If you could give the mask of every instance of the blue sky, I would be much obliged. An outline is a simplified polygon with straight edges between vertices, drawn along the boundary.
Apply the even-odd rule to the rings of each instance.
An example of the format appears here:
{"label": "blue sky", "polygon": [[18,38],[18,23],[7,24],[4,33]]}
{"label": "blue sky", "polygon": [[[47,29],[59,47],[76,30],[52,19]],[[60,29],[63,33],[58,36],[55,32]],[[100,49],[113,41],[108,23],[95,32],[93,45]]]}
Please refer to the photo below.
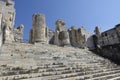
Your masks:
{"label": "blue sky", "polygon": [[113,28],[116,24],[120,23],[120,8],[119,3],[120,5],[120,0],[13,0],[15,1],[16,15],[15,26],[19,26],[17,25],[22,24],[25,26],[24,35],[24,39],[28,39],[29,37],[29,30],[31,29],[32,25],[32,15],[35,13],[40,13],[45,14],[46,18],[46,24],[49,28],[54,30],[55,28],[55,21],[60,18],[61,19],[63,19],[66,23],[66,27],[69,28],[72,26],[76,26],[78,28],[82,26],[84,26],[85,27],[87,31],[92,32],[94,31],[94,27],[96,26],[100,26],[101,27],[101,31],[104,31],[108,29]]}

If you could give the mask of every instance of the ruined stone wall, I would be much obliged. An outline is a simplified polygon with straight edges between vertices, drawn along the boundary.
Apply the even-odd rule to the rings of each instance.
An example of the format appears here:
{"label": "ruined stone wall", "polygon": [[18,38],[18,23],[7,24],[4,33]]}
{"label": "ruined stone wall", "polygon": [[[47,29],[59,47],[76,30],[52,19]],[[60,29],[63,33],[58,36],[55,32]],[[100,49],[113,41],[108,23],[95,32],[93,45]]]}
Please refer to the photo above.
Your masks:
{"label": "ruined stone wall", "polygon": [[117,24],[115,27],[115,28],[117,32],[118,37],[120,37],[120,24]]}
{"label": "ruined stone wall", "polygon": [[86,36],[85,34],[86,38],[86,45],[89,49],[93,50],[95,47],[93,39],[93,34],[92,33],[86,32]]}
{"label": "ruined stone wall", "polygon": [[110,29],[112,30],[109,30],[101,34],[102,42],[101,41],[102,45],[100,46],[112,45],[120,43],[119,42],[119,38],[118,37],[115,29]]}
{"label": "ruined stone wall", "polygon": [[119,44],[120,42],[119,31],[119,27],[115,27],[111,29],[101,33],[98,38],[98,35],[96,33],[97,41],[97,45],[101,46],[105,46],[110,45]]}
{"label": "ruined stone wall", "polygon": [[85,45],[83,45],[90,49],[94,49],[93,37],[92,36],[93,34],[89,32],[87,32],[85,28],[83,26],[77,30],[81,30],[78,32],[82,34],[81,35],[85,36],[83,38],[85,37]]}
{"label": "ruined stone wall", "polygon": [[70,46],[82,48],[86,48],[86,47],[90,49],[93,49],[94,47],[92,34],[86,31],[84,27],[78,28],[80,29],[74,29],[76,28],[72,27],[71,28],[67,30],[66,28],[66,24],[62,19],[58,19],[55,23],[56,27],[55,31],[51,30],[46,27],[45,20],[45,16],[41,14],[34,14],[33,17],[33,26],[31,30],[30,29],[29,38],[30,36],[29,42],[31,43],[35,43],[39,42],[52,44],[60,46]]}
{"label": "ruined stone wall", "polygon": [[119,37],[120,31],[120,25],[119,24],[117,25],[113,28],[104,32],[103,31],[98,38],[97,34],[96,34],[92,37],[94,37],[93,40],[94,38],[95,48],[95,52],[101,56],[111,59],[111,60],[116,62],[119,63],[120,63],[120,53],[119,55],[120,51],[119,52],[120,48],[120,45],[119,47],[120,43],[120,35]]}
{"label": "ruined stone wall", "polygon": [[71,27],[69,30],[70,42],[72,46],[82,48],[89,47],[87,48],[93,49],[94,47],[93,41],[92,34],[86,31],[84,27],[78,28],[80,29],[75,29],[75,27]]}

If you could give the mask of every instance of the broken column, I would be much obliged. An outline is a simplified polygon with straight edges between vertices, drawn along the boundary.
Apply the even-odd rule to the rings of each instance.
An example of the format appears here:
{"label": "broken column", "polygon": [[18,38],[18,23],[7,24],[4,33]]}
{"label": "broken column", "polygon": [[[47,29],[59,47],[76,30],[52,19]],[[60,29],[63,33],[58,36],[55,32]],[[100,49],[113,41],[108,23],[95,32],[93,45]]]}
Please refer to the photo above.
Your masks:
{"label": "broken column", "polygon": [[22,42],[23,40],[23,35],[24,25],[21,24],[21,25],[15,28],[14,29],[14,38],[15,42]]}
{"label": "broken column", "polygon": [[55,37],[54,44],[59,46],[63,46],[70,45],[69,36],[69,34],[66,28],[65,27],[65,22],[63,20],[59,19],[58,19],[55,24],[56,24]]}
{"label": "broken column", "polygon": [[83,32],[82,28],[76,29],[75,28],[73,25],[69,30],[70,41],[72,46],[81,48],[85,48],[86,47],[86,43],[84,31]]}
{"label": "broken column", "polygon": [[96,26],[94,31],[96,36],[99,38],[101,36],[100,29],[98,26]]}
{"label": "broken column", "polygon": [[39,43],[37,42],[43,43],[47,43],[48,32],[48,28],[46,27],[45,16],[42,14],[34,14],[32,17],[32,22],[33,20],[32,26],[33,26],[31,31],[30,32],[30,42],[35,43]]}
{"label": "broken column", "polygon": [[73,26],[68,30],[69,32],[70,42],[72,46],[77,47],[78,43],[77,45],[76,38],[76,34],[77,28],[76,30],[74,26]]}
{"label": "broken column", "polygon": [[94,31],[95,35],[93,35],[93,38],[94,44],[96,48],[100,48],[101,43],[102,39],[100,31],[100,28],[97,26],[96,26]]}

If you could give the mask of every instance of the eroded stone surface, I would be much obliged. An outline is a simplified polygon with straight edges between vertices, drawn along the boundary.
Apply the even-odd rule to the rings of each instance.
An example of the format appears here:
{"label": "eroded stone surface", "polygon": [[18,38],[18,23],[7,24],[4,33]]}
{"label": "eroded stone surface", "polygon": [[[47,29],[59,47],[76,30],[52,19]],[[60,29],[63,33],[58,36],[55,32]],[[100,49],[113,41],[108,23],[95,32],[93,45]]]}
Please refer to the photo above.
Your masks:
{"label": "eroded stone surface", "polygon": [[14,38],[15,42],[22,42],[23,40],[23,35],[24,25],[21,24],[21,25],[15,28],[14,29]]}
{"label": "eroded stone surface", "polygon": [[[115,79],[119,80],[120,78],[120,66],[117,65],[108,60],[93,53],[84,47],[93,48],[93,39],[90,33],[87,32],[84,27],[78,28],[80,29],[76,29],[72,26],[68,31],[65,26],[65,22],[59,18],[56,22],[56,28],[55,32],[51,30],[49,30],[46,26],[45,20],[45,16],[41,14],[34,14],[32,18],[33,19],[32,28],[30,31],[30,43],[28,43],[22,42],[23,36],[23,24],[16,28],[13,28],[15,15],[14,2],[11,0],[4,0],[6,1],[1,0],[0,3],[0,46],[3,44],[2,48],[0,48],[0,80],[87,80],[85,79],[92,80],[102,80],[111,79],[111,80]],[[118,24],[112,31],[113,33],[119,35],[116,37],[119,37],[120,28]],[[99,34],[100,39],[101,35],[98,27],[96,27],[95,31],[98,36]],[[111,46],[109,51],[114,51],[112,50],[118,51],[113,47],[115,46]],[[118,42],[113,40],[119,39],[115,37],[115,39],[111,39],[110,38],[111,42]],[[57,45],[44,44],[40,44],[42,43],[48,43],[55,44]],[[70,44],[75,47],[69,47],[66,45],[71,45]],[[107,33],[112,34],[112,33],[108,31]],[[84,48],[86,49],[78,49],[80,48]],[[119,53],[118,52],[118,56],[117,59],[119,57]],[[29,44],[31,43],[36,43],[34,44]],[[64,46],[62,47],[57,47],[59,46]],[[103,38],[103,40],[106,40],[106,39]],[[108,46],[107,42],[107,40],[106,43]],[[115,55],[114,58],[116,58]]]}
{"label": "eroded stone surface", "polygon": [[34,14],[32,17],[33,22],[33,26],[30,32],[30,42],[32,43],[39,42],[43,43],[47,43],[48,33],[48,28],[46,27],[45,16],[42,14]]}
{"label": "eroded stone surface", "polygon": [[2,35],[3,40],[2,38],[4,44],[5,43],[11,43],[14,41],[13,30],[13,29],[15,17],[16,12],[15,14],[14,2],[10,0],[5,0],[7,1],[0,1],[0,7],[1,5],[0,11],[2,12],[0,12],[2,15],[1,25],[3,37]]}
{"label": "eroded stone surface", "polygon": [[56,28],[55,33],[54,44],[59,46],[63,46],[70,45],[69,36],[69,34],[65,26],[65,22],[61,19],[58,19],[56,22]]}
{"label": "eroded stone surface", "polygon": [[[5,0],[3,1],[4,0],[0,1],[0,47],[2,44],[11,43],[18,41],[17,39],[19,38],[20,39],[21,36],[21,38],[22,40],[22,36],[23,35],[19,36],[18,35],[21,35],[19,34],[20,32],[20,31],[15,28],[14,30],[15,13],[16,14],[14,6],[14,3],[15,5],[14,1],[10,0]],[[23,34],[22,32],[20,33]]]}
{"label": "eroded stone surface", "polygon": [[[120,66],[117,65],[111,62],[110,61],[99,56],[94,54],[86,49],[82,49],[71,47],[60,47],[52,45],[44,44],[35,45],[26,43],[15,43],[13,44],[5,44],[2,49],[2,53],[4,53],[5,54],[0,54],[0,79],[3,80],[7,80],[5,79],[12,80],[14,79],[19,80],[17,79],[26,80],[51,80],[49,79],[58,80],[74,80],[79,79],[77,80],[84,79],[82,80],[89,79],[91,80],[96,79],[103,80],[107,79],[111,79],[120,76]],[[8,50],[5,50],[6,49]],[[111,76],[113,77],[110,77]]]}
{"label": "eroded stone surface", "polygon": [[92,34],[86,31],[84,27],[79,28],[77,29],[73,26],[67,31],[69,31],[70,41],[71,45],[74,47],[85,48],[94,49],[93,39]]}

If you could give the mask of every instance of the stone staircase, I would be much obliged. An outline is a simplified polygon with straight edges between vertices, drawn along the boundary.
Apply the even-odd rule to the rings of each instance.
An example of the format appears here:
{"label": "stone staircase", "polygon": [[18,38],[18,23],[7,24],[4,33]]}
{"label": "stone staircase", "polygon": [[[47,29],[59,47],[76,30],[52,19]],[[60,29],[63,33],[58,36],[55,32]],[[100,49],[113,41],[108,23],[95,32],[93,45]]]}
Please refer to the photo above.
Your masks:
{"label": "stone staircase", "polygon": [[[81,49],[69,47],[59,47],[51,45],[43,44],[35,44],[35,45],[23,43],[21,44],[16,43],[16,44],[10,46],[12,47],[5,46],[3,47],[2,52],[0,55],[0,60],[1,64],[0,69],[0,80],[120,80],[120,66],[113,63],[108,60],[103,58],[99,56],[94,54],[86,49]],[[8,51],[10,53],[7,53],[7,49],[5,52],[6,47],[9,48],[10,52]],[[6,53],[7,54],[2,54],[2,53]],[[14,49],[10,49],[14,47]],[[12,53],[12,57],[11,55]],[[6,57],[7,55],[7,59]]]}

